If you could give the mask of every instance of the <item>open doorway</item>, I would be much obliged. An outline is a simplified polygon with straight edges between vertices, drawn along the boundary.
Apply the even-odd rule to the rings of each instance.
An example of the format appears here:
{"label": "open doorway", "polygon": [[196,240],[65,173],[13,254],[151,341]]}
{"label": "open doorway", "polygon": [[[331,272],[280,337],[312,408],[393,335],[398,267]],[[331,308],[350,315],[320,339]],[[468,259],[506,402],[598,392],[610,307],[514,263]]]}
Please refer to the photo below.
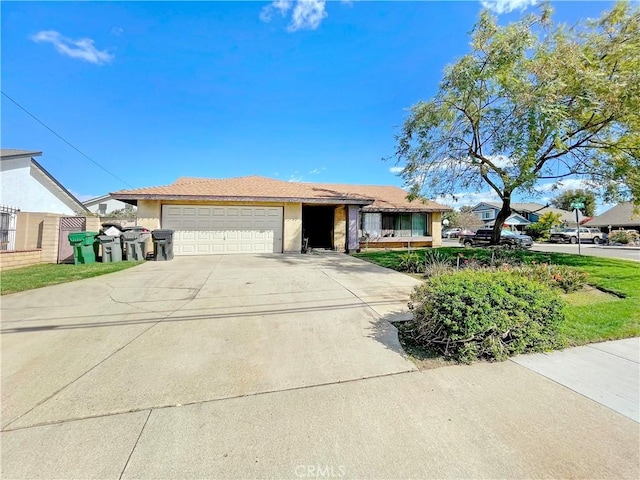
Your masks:
{"label": "open doorway", "polygon": [[302,206],[302,217],[303,239],[308,237],[308,247],[317,248],[333,249],[334,212],[336,207],[330,206]]}

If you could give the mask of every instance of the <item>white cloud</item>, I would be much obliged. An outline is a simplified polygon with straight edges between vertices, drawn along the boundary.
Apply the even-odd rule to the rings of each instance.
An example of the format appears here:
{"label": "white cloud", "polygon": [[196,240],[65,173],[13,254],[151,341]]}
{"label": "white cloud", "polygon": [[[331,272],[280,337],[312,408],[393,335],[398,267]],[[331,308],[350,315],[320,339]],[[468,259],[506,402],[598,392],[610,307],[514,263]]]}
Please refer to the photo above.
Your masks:
{"label": "white cloud", "polygon": [[270,22],[276,12],[280,12],[280,13],[283,18],[291,7],[293,2],[290,0],[274,0],[272,3],[264,7],[261,11],[260,15],[260,19],[264,22]]}
{"label": "white cloud", "polygon": [[327,14],[325,10],[325,0],[298,0],[292,14],[291,22],[287,29],[288,31],[292,32],[303,29],[315,30],[320,24],[323,19],[327,17]]}
{"label": "white cloud", "polygon": [[51,43],[60,54],[99,65],[109,63],[116,57],[105,50],[99,50],[95,48],[93,40],[88,38],[73,40],[65,37],[56,31],[42,31],[30,37],[33,42],[40,43]]}
{"label": "white cloud", "polygon": [[543,192],[553,192],[554,196],[569,190],[583,189],[588,190],[593,190],[593,187],[586,180],[572,178],[568,178],[560,181],[544,183],[538,185],[537,189]]}
{"label": "white cloud", "polygon": [[507,13],[517,9],[521,11],[525,10],[527,7],[532,6],[537,4],[537,0],[480,0],[480,2],[484,8],[491,10],[498,14]]}
{"label": "white cloud", "polygon": [[396,174],[401,173],[404,169],[404,167],[396,166],[392,167],[390,167],[389,170],[391,173]]}
{"label": "white cloud", "polygon": [[124,32],[124,28],[120,27],[117,26],[112,28],[110,33],[114,35],[119,36]]}
{"label": "white cloud", "polygon": [[260,19],[264,22],[270,22],[273,18],[275,14],[279,12],[282,17],[285,17],[291,9],[291,19],[287,29],[290,33],[299,30],[315,30],[327,16],[326,9],[326,0],[296,0],[295,3],[291,0],[274,0],[273,2],[262,9],[260,13]]}
{"label": "white cloud", "polygon": [[290,175],[288,182],[301,182],[303,181],[303,177],[298,173],[300,172],[294,172],[294,174]]}
{"label": "white cloud", "polygon": [[308,174],[315,175],[319,174],[326,169],[324,168],[326,167],[322,167],[320,168],[316,168],[308,172]]}
{"label": "white cloud", "polygon": [[463,192],[436,197],[435,201],[456,208],[467,205],[475,206],[477,204],[483,202],[500,202],[499,196],[493,192],[488,191],[484,192]]}

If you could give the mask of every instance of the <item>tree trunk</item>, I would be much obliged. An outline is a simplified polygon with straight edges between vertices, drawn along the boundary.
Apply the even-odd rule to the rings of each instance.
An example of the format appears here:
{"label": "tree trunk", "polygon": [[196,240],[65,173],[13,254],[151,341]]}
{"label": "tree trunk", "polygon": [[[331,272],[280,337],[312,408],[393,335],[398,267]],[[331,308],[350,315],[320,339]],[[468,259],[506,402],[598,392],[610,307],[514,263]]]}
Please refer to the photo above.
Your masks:
{"label": "tree trunk", "polygon": [[500,245],[501,233],[505,220],[510,216],[512,211],[510,204],[510,195],[503,198],[503,204],[501,210],[499,211],[494,224],[491,241],[491,245]]}

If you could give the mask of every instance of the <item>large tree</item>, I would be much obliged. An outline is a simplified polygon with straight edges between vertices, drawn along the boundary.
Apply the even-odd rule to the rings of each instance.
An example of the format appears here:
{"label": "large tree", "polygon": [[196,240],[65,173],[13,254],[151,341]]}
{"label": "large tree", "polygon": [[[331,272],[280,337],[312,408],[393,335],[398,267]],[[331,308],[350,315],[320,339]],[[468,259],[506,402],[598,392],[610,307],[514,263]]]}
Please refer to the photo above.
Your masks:
{"label": "large tree", "polygon": [[596,196],[592,191],[581,189],[574,190],[568,190],[559,194],[550,201],[550,202],[554,207],[566,210],[572,210],[571,206],[574,202],[578,202],[582,201],[584,203],[584,207],[582,210],[585,216],[590,217],[594,216],[595,212]]}
{"label": "large tree", "polygon": [[625,195],[640,200],[640,8],[619,2],[598,20],[581,22],[573,27],[553,24],[549,6],[542,7],[540,13],[526,16],[519,21],[502,27],[489,12],[484,11],[472,31],[471,52],[446,69],[437,93],[432,99],[413,105],[400,133],[396,137],[396,161],[405,167],[401,175],[411,190],[411,195],[432,197],[468,191],[482,191],[488,187],[497,193],[503,204],[495,223],[493,241],[497,244],[504,221],[511,213],[511,198],[514,193],[535,194],[540,183],[559,182],[563,179],[581,177],[591,181],[610,196]]}

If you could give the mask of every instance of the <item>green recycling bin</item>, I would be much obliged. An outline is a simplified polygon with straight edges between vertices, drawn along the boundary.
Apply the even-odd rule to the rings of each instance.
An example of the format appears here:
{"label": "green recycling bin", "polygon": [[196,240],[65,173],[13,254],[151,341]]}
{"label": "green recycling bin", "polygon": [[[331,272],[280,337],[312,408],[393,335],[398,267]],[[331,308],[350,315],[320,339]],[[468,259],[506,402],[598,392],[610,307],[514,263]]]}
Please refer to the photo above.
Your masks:
{"label": "green recycling bin", "polygon": [[98,249],[98,243],[96,243],[96,237],[99,232],[84,231],[79,232],[73,232],[68,235],[68,239],[74,250],[74,264],[82,264],[95,263]]}

